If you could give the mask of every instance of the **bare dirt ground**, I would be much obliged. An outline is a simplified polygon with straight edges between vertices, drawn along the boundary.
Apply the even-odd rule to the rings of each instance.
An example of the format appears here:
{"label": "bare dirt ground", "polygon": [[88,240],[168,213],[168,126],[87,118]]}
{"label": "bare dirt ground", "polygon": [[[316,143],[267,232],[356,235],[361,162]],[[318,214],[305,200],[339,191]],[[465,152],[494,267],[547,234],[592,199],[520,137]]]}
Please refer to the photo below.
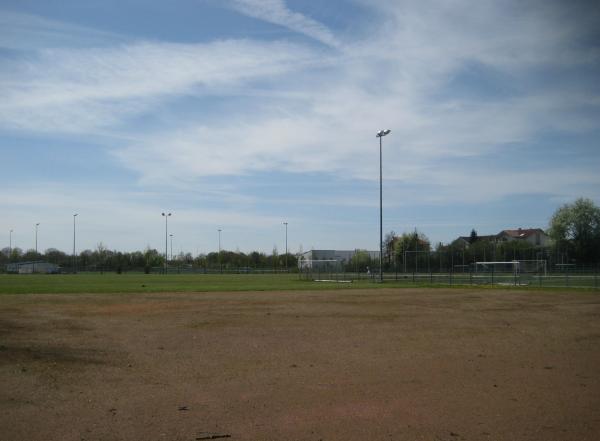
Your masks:
{"label": "bare dirt ground", "polygon": [[248,440],[562,440],[600,440],[600,294],[493,290],[386,289],[296,292],[100,295],[9,295],[0,297],[0,440],[190,440],[215,439]]}

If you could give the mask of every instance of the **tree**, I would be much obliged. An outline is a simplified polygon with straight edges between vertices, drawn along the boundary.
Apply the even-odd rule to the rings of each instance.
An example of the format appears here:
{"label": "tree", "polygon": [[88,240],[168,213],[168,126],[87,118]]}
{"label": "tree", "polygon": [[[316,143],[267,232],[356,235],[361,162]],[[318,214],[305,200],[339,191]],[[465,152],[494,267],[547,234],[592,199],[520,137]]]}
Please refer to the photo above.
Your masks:
{"label": "tree", "polygon": [[383,246],[384,252],[384,259],[389,267],[392,261],[392,258],[394,254],[394,245],[397,239],[396,233],[393,230],[385,235],[384,240]]}
{"label": "tree", "polygon": [[410,233],[405,232],[401,236],[397,237],[394,243],[394,251],[396,258],[396,262],[401,262],[406,269],[408,261],[413,262],[418,269],[418,262],[427,263],[427,256],[431,249],[430,241],[425,234],[418,232],[416,229]]}
{"label": "tree", "polygon": [[470,234],[469,241],[470,245],[471,244],[475,243],[478,239],[478,235],[476,230],[474,229],[473,228]]}
{"label": "tree", "polygon": [[372,260],[368,252],[364,250],[356,250],[356,251],[350,260],[347,267],[349,271],[363,272],[372,266]]}
{"label": "tree", "polygon": [[555,242],[555,246],[563,250],[571,251],[571,255],[580,263],[596,263],[600,258],[600,207],[596,206],[592,200],[584,198],[580,198],[571,204],[566,204],[556,210],[550,221],[549,235]]}

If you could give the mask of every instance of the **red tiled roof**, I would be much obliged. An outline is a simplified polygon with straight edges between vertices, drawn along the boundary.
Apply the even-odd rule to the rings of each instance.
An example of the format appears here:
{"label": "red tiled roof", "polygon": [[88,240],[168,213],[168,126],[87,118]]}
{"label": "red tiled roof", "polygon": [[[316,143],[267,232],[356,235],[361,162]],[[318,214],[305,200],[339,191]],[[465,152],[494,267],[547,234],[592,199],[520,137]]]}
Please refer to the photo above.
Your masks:
{"label": "red tiled roof", "polygon": [[545,234],[544,231],[539,228],[535,228],[533,229],[524,229],[508,230],[504,230],[499,234],[505,234],[510,237],[517,238],[526,238],[533,235],[537,233],[541,233]]}

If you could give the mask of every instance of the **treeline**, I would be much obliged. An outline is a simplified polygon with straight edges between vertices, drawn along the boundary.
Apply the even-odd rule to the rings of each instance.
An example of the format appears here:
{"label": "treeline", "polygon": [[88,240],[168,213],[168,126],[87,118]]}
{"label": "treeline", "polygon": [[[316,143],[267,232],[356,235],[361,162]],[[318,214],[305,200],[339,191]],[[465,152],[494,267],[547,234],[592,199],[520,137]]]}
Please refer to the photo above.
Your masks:
{"label": "treeline", "polygon": [[[553,247],[547,248],[532,245],[524,241],[497,242],[483,239],[479,240],[475,239],[469,244],[455,242],[451,244],[438,243],[433,247],[424,233],[416,231],[399,235],[392,231],[386,235],[383,248],[383,267],[385,272],[406,272],[410,273],[462,271],[468,272],[474,262],[495,261],[507,262],[514,260],[546,260],[549,269],[556,263],[565,263],[574,261],[568,254]],[[379,259],[371,256],[365,251],[358,251],[345,267],[346,271],[361,272],[379,270]]]}
{"label": "treeline", "polygon": [[[466,271],[474,262],[497,261],[505,262],[515,260],[545,260],[548,271],[570,268],[597,268],[600,263],[600,208],[589,199],[580,198],[572,203],[563,205],[556,210],[549,222],[549,227],[546,232],[552,240],[551,246],[540,247],[523,240],[502,241],[478,237],[474,228],[468,242],[458,241],[448,244],[439,243],[433,247],[425,234],[417,231],[398,235],[393,231],[387,234],[384,241],[384,270],[408,272]],[[347,271],[364,271],[368,268],[379,268],[379,259],[374,259],[365,252],[358,252],[346,266]]]}
{"label": "treeline", "polygon": [[[123,252],[110,250],[99,244],[95,250],[85,250],[81,252],[74,258],[72,254],[68,254],[54,248],[49,249],[42,253],[37,253],[32,249],[25,252],[19,248],[4,248],[0,253],[0,264],[3,269],[7,263],[32,261],[46,261],[60,266],[64,271],[71,272],[75,266],[78,271],[113,271],[117,272],[138,271],[149,272],[165,266],[165,256],[155,249],[149,248],[143,251]],[[172,268],[190,268],[210,270],[235,270],[244,269],[271,270],[282,271],[287,269],[294,270],[297,266],[297,259],[295,255],[289,254],[279,254],[275,249],[271,255],[256,251],[249,253],[222,250],[221,252],[214,252],[194,256],[190,253],[181,253],[168,258],[167,265]]]}

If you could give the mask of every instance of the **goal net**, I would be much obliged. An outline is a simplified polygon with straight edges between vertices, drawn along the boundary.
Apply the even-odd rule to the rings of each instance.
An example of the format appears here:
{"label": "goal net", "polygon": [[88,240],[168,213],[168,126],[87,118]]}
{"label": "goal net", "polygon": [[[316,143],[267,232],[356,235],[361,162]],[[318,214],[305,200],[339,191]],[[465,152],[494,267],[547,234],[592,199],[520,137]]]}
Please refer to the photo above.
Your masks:
{"label": "goal net", "polygon": [[489,262],[485,261],[479,262],[475,262],[474,267],[474,271],[477,273],[488,273],[492,272],[497,273],[526,274],[538,274],[547,275],[547,260],[539,259],[537,260],[515,260],[511,261]]}
{"label": "goal net", "polygon": [[474,263],[474,273],[502,273],[519,274],[519,262],[515,260],[511,261],[482,261]]}
{"label": "goal net", "polygon": [[547,275],[547,261],[543,259],[533,260],[519,260],[520,273],[525,273],[534,274],[532,273],[543,275]]}

